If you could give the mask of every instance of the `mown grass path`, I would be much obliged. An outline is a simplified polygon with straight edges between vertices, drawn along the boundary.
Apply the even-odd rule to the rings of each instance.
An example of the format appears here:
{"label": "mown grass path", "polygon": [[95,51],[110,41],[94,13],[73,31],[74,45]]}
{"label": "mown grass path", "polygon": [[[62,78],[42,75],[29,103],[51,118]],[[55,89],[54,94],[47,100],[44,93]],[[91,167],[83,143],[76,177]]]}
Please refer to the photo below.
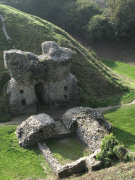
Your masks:
{"label": "mown grass path", "polygon": [[9,40],[9,44],[10,42],[13,46],[13,49],[15,49],[15,46],[11,40],[11,39],[8,34],[6,29],[3,16],[0,14],[0,17],[2,22],[2,26],[3,32],[7,40],[8,42]]}

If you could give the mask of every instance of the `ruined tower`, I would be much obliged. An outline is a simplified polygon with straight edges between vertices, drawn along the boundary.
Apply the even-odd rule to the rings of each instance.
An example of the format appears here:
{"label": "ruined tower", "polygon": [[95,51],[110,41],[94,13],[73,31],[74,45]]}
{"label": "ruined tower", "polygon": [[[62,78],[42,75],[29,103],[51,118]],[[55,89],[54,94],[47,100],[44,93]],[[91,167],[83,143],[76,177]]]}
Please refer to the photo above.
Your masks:
{"label": "ruined tower", "polygon": [[10,74],[11,78],[8,84],[7,91],[9,96],[10,108],[11,113],[22,113],[37,112],[37,105],[46,105],[50,108],[72,107],[77,104],[79,98],[79,94],[77,85],[77,81],[74,75],[70,74],[70,70],[73,57],[73,51],[67,48],[59,47],[58,44],[52,41],[47,41],[42,44],[42,55],[38,56],[29,52],[24,52],[20,50],[10,50],[4,52],[4,60],[5,66],[8,70]]}

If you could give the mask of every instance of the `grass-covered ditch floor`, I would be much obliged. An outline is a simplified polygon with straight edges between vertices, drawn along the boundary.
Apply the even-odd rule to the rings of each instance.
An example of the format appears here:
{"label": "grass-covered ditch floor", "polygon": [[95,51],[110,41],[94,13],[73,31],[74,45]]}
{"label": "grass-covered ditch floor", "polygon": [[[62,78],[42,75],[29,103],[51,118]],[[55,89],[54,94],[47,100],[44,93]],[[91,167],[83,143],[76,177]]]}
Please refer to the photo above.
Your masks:
{"label": "grass-covered ditch floor", "polygon": [[129,78],[134,81],[135,81],[135,66],[122,62],[113,60],[109,60],[103,59],[101,61],[107,66],[116,72],[122,75],[127,77],[128,78]]}
{"label": "grass-covered ditch floor", "polygon": [[[3,125],[5,126],[0,126],[0,179],[5,180],[13,179],[14,180],[31,178],[29,179],[44,179],[49,178],[53,179],[54,175],[52,170],[48,164],[44,159],[42,154],[39,149],[38,146],[34,146],[26,149],[22,148],[18,145],[18,141],[16,135],[15,136],[15,131],[17,127],[16,125]],[[77,138],[73,136],[74,137],[67,137],[65,138],[48,140],[47,143],[48,146],[52,152],[52,153],[59,161],[62,165],[72,162],[80,158],[88,155],[92,153],[87,149],[85,149],[84,145]]]}
{"label": "grass-covered ditch floor", "polygon": [[52,139],[47,141],[46,143],[49,148],[51,151],[54,157],[63,165],[67,163],[69,163],[73,162],[82,157],[87,156],[91,154],[90,150],[86,148],[83,144],[77,137],[73,136],[71,137],[67,137],[59,139]]}
{"label": "grass-covered ditch floor", "polygon": [[[47,163],[45,161],[42,154],[39,150],[37,146],[27,149],[21,148],[18,144],[17,138],[15,134],[15,131],[17,126],[15,125],[7,125],[3,126],[0,126],[0,179],[3,180],[9,180],[28,179],[26,178],[35,179],[45,179],[50,176],[53,177],[53,174],[51,169]],[[44,169],[42,168],[45,167]]]}
{"label": "grass-covered ditch floor", "polygon": [[124,144],[126,146],[132,151],[135,152],[135,104],[131,105],[126,105],[119,108],[115,108],[108,111],[104,112],[104,115],[107,121],[111,123],[113,127],[113,133],[116,137],[116,138],[120,140],[120,142]]}

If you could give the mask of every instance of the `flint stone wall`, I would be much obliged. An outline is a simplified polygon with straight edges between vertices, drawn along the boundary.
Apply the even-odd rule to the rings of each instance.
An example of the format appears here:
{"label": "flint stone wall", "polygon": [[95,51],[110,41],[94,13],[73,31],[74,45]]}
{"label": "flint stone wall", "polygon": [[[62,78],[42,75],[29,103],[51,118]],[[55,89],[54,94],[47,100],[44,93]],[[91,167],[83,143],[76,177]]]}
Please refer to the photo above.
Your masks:
{"label": "flint stone wall", "polygon": [[101,142],[103,137],[111,131],[111,125],[107,122],[103,116],[103,115],[91,108],[87,107],[78,107],[67,110],[66,112],[63,116],[61,120],[70,134],[77,134],[77,135],[86,146],[87,146],[93,151],[100,148]]}
{"label": "flint stone wall", "polygon": [[[39,148],[43,154],[45,159],[49,163],[55,174],[59,176],[60,178],[64,178],[69,176],[75,174],[83,173],[89,170],[91,171],[100,169],[102,165],[100,161],[95,161],[96,154],[100,151],[100,147],[101,143],[103,137],[111,131],[111,126],[105,119],[102,114],[98,113],[94,109],[87,107],[77,107],[68,110],[63,116],[60,121],[54,121],[51,117],[46,114],[41,114],[32,116],[25,121],[17,128],[16,132],[19,142],[20,146],[25,147],[30,146],[36,143],[38,143]],[[73,134],[78,136],[83,143],[88,146],[90,150],[94,152],[94,153],[87,157],[83,157],[72,163],[69,163],[62,166],[56,158],[52,154],[50,150],[47,146],[44,141],[51,138],[56,138],[63,137],[69,135],[73,135]]]}
{"label": "flint stone wall", "polygon": [[41,140],[45,140],[50,138],[51,137],[55,137],[56,134],[54,130],[55,128],[55,121],[49,115],[45,114],[38,114],[40,115],[35,115],[31,116],[26,120],[19,126],[18,127],[16,131],[16,135],[19,141],[19,145],[23,147],[31,146]]}
{"label": "flint stone wall", "polygon": [[54,119],[49,116],[49,115],[42,113],[43,114],[35,115],[31,116],[18,126],[16,131],[16,135],[18,139],[20,147],[26,147],[31,146],[39,142],[39,141],[46,140],[51,138],[55,138],[62,137],[69,135],[69,133],[66,129],[64,125],[59,121],[56,121],[55,123]]}
{"label": "flint stone wall", "polygon": [[[71,107],[75,106],[77,103],[79,98],[79,94],[77,84],[77,79],[70,72],[71,65],[73,57],[73,51],[67,48],[63,48],[58,46],[58,44],[52,41],[47,41],[42,44],[42,55],[38,56],[29,52],[25,52],[18,50],[12,50],[4,52],[4,60],[5,66],[8,70],[12,79],[9,82],[7,90],[9,97],[10,104],[10,108],[12,113],[21,113],[32,112],[30,111],[36,112],[36,104],[38,104],[41,99],[45,104],[50,106],[50,108]],[[36,93],[36,86],[41,91]]]}

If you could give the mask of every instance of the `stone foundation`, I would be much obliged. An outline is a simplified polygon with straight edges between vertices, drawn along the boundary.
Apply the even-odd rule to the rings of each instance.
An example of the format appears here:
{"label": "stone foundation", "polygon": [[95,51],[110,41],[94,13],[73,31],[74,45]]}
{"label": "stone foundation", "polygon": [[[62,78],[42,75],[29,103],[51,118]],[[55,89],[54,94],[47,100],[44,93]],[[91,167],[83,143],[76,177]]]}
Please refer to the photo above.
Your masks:
{"label": "stone foundation", "polygon": [[51,167],[56,175],[60,178],[64,178],[75,174],[81,174],[87,172],[89,169],[89,171],[98,170],[100,169],[102,164],[101,163],[100,161],[96,161],[94,158],[99,151],[100,153],[100,150],[98,150],[94,153],[91,155],[87,157],[84,157],[79,159],[74,162],[63,165],[61,165],[58,161],[52,154],[50,150],[44,142],[39,142],[38,144],[39,148],[43,154],[45,159]]}
{"label": "stone foundation", "polygon": [[[39,148],[43,154],[45,159],[49,163],[55,174],[61,178],[64,178],[69,176],[75,174],[83,173],[87,171],[97,170],[101,168],[101,162],[95,160],[96,154],[100,151],[100,147],[103,137],[111,131],[111,126],[105,119],[102,114],[99,113],[88,107],[77,107],[68,110],[63,116],[60,121],[55,121],[49,116],[45,114],[40,114],[36,116],[32,116],[25,121],[17,128],[16,133],[20,145],[24,147],[34,145],[32,144],[38,143]],[[72,163],[69,163],[65,165],[61,165],[58,161],[52,154],[50,150],[46,145],[45,140],[52,138],[57,138],[64,137],[70,135],[74,135],[78,136],[83,143],[89,148],[91,152],[94,152],[90,156],[81,158],[76,161]]]}

